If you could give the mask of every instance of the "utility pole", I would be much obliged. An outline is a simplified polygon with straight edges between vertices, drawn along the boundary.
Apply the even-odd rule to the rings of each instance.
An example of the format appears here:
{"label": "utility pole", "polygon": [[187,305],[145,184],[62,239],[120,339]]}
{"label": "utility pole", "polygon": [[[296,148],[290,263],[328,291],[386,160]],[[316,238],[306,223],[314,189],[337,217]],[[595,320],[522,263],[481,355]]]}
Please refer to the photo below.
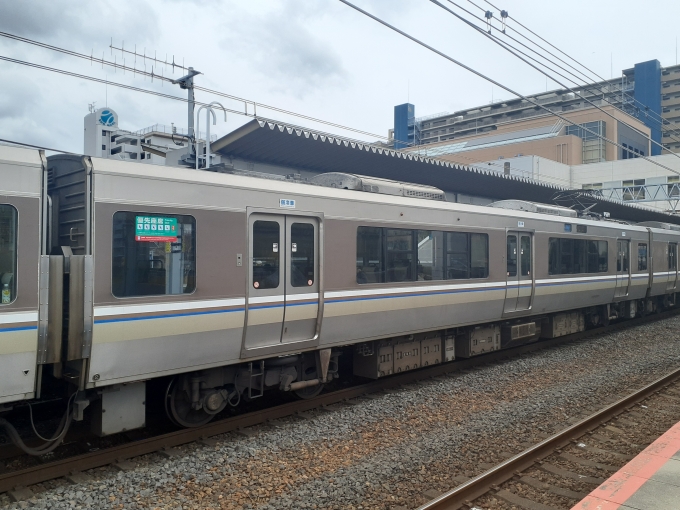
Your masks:
{"label": "utility pole", "polygon": [[194,85],[193,77],[201,73],[193,69],[193,67],[188,67],[188,74],[176,80],[172,80],[172,84],[179,84],[181,89],[186,89],[188,94],[188,128],[189,152],[187,155],[189,159],[193,157],[197,158],[195,146],[194,113],[195,106]]}

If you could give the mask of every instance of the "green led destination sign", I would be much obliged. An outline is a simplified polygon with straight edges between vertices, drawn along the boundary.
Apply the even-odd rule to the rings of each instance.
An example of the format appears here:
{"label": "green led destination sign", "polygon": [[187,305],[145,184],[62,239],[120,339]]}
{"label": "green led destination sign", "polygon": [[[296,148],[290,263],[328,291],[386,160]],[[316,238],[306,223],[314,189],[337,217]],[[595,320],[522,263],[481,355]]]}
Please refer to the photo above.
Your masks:
{"label": "green led destination sign", "polygon": [[149,242],[176,242],[178,235],[178,222],[176,218],[149,216],[136,216],[136,222],[135,237],[136,241]]}

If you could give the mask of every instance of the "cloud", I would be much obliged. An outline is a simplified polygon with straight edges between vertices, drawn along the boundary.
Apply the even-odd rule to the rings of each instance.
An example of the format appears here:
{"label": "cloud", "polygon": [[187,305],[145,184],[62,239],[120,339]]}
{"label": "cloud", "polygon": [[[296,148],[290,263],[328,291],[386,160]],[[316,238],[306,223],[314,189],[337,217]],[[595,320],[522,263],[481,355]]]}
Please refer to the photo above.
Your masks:
{"label": "cloud", "polygon": [[125,7],[118,2],[107,2],[103,0],[95,0],[84,2],[77,0],[54,0],[34,1],[0,0],[0,30],[14,34],[54,43],[58,41],[68,41],[68,48],[99,47],[103,41],[108,41],[112,37],[116,40],[126,40],[133,44],[137,42],[143,44],[152,40],[159,30],[154,10],[147,0],[138,0]]}
{"label": "cloud", "polygon": [[[225,42],[239,53],[247,56],[251,69],[264,76],[270,80],[270,89],[303,97],[320,88],[337,85],[344,82],[347,76],[340,54],[327,42],[313,33],[309,28],[328,12],[318,2],[302,3],[289,0],[281,3],[274,10],[262,13],[248,13],[249,22],[234,25]],[[254,14],[259,19],[253,19]]]}

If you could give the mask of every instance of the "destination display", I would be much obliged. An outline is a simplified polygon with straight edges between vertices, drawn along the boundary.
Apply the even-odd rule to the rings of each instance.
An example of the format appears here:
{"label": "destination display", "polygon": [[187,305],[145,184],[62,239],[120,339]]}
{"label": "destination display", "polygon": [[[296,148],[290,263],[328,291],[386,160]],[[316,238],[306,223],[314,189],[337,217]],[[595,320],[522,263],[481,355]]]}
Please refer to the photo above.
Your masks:
{"label": "destination display", "polygon": [[148,216],[136,216],[135,240],[142,242],[176,242],[178,237],[178,222],[176,218]]}

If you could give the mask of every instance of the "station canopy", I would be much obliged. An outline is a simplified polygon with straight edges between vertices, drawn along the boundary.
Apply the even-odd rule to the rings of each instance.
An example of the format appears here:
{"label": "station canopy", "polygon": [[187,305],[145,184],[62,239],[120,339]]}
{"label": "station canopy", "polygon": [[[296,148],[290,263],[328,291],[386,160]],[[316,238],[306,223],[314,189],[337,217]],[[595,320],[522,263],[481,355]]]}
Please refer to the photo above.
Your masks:
{"label": "station canopy", "polygon": [[[554,195],[567,193],[567,188],[471,166],[460,165],[452,162],[420,155],[416,152],[397,150],[368,142],[363,142],[263,118],[256,118],[212,143],[211,150],[223,156],[238,158],[250,161],[321,173],[330,172],[342,172],[433,186],[445,191],[499,200],[515,199],[550,204],[554,204]],[[680,224],[680,218],[657,210],[599,197],[592,197],[590,202],[595,202],[590,211],[602,214],[607,212],[614,218],[630,222],[655,221]]]}

